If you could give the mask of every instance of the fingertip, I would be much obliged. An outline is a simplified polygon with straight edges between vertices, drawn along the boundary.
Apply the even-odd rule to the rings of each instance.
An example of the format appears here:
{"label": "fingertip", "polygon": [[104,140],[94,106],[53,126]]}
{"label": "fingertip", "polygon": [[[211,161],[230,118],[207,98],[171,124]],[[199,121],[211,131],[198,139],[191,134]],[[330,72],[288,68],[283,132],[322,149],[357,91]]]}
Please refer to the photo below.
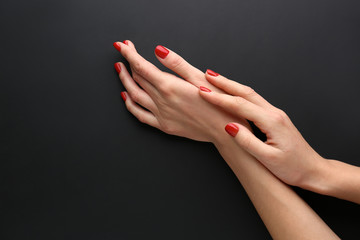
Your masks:
{"label": "fingertip", "polygon": [[135,46],[133,42],[129,40],[124,40],[123,44],[124,43],[125,44],[136,51],[136,50]]}
{"label": "fingertip", "polygon": [[199,88],[201,92],[209,93],[212,92],[211,90],[203,86],[200,86]]}
{"label": "fingertip", "polygon": [[208,69],[206,70],[206,74],[210,75],[208,76],[216,77],[220,75],[220,74],[212,70]]}
{"label": "fingertip", "polygon": [[120,52],[121,50],[121,43],[119,42],[114,42],[113,44],[114,48]]}
{"label": "fingertip", "polygon": [[127,95],[126,91],[122,91],[124,92],[121,92],[121,96],[124,102],[126,102],[127,96]]}
{"label": "fingertip", "polygon": [[235,137],[237,134],[239,130],[239,127],[234,123],[229,123],[225,126],[225,130],[230,136]]}
{"label": "fingertip", "polygon": [[114,67],[118,74],[120,74],[121,70],[121,66],[120,62],[116,62],[114,65]]}
{"label": "fingertip", "polygon": [[157,45],[154,51],[156,56],[157,56],[162,59],[166,58],[166,57],[169,53],[170,51],[168,49],[161,45]]}
{"label": "fingertip", "polygon": [[209,71],[213,71],[208,69],[207,69],[205,73],[205,76],[206,80],[216,86],[215,84],[216,84],[218,80],[219,80],[217,76],[218,76],[220,75],[214,76],[209,74]]}
{"label": "fingertip", "polygon": [[212,96],[214,92],[213,92],[209,89],[203,86],[201,86],[197,89],[199,89],[199,95],[205,100],[211,103],[213,102],[213,98]]}

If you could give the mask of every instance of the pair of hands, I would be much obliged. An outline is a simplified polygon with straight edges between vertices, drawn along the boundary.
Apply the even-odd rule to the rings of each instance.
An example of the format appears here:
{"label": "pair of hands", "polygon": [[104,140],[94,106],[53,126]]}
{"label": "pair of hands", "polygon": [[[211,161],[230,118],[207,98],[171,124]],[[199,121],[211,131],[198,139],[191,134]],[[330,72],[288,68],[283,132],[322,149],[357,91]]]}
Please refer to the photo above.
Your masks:
{"label": "pair of hands", "polygon": [[[166,67],[178,74],[181,78],[169,73],[160,70],[137,53],[134,45],[131,41],[127,40],[123,42],[115,42],[114,46],[125,58],[129,62],[132,74],[130,75],[123,63],[115,63],[115,67],[123,84],[127,91],[121,93],[127,108],[139,121],[157,128],[169,134],[180,136],[200,141],[211,142],[218,146],[225,145],[230,141],[235,141],[243,149],[252,155],[280,179],[288,184],[305,188],[314,180],[316,174],[326,161],[314,151],[304,139],[286,114],[281,110],[273,106],[249,87],[230,80],[210,70],[205,73],[194,67],[174,52],[161,46],[156,46],[155,53],[158,60]],[[252,132],[247,120],[252,121],[267,137],[266,143],[259,140]]]}

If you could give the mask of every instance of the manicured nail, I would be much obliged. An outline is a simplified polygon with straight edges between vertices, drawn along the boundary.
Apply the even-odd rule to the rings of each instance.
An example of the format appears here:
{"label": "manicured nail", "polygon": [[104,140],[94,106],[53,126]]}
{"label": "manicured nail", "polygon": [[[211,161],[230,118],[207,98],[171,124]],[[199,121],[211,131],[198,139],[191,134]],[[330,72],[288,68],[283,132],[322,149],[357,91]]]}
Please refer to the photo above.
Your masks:
{"label": "manicured nail", "polygon": [[121,91],[121,96],[124,102],[126,101],[127,95],[126,97],[126,93],[124,90],[122,93]]}
{"label": "manicured nail", "polygon": [[114,42],[113,45],[119,52],[121,49],[120,43],[118,42]]}
{"label": "manicured nail", "polygon": [[207,92],[211,92],[211,90],[205,87],[201,86],[199,87],[201,91]]}
{"label": "manicured nail", "polygon": [[217,77],[215,76],[219,76],[219,74],[209,69],[208,68],[206,72],[210,75],[213,76]]}
{"label": "manicured nail", "polygon": [[128,45],[128,40],[124,40],[123,43],[127,45]]}
{"label": "manicured nail", "polygon": [[235,137],[239,130],[238,126],[232,123],[230,123],[226,125],[225,128],[226,132],[233,137]]}
{"label": "manicured nail", "polygon": [[160,45],[158,45],[155,49],[155,54],[161,58],[163,59],[169,54],[169,50],[168,50],[164,47]]}
{"label": "manicured nail", "polygon": [[121,71],[121,67],[120,63],[115,63],[114,66],[116,70],[118,73],[118,75]]}

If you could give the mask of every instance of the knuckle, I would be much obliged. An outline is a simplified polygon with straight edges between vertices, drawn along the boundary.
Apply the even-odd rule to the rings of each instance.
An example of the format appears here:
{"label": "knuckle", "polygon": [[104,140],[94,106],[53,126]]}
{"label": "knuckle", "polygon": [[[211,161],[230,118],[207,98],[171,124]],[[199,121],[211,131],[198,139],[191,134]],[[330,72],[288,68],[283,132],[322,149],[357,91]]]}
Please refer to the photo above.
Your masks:
{"label": "knuckle", "polygon": [[135,82],[139,82],[140,80],[140,76],[138,74],[134,73],[133,73],[132,77]]}
{"label": "knuckle", "polygon": [[181,67],[184,62],[183,58],[179,57],[175,57],[169,64],[169,68],[172,69],[176,69],[181,68]]}
{"label": "knuckle", "polygon": [[246,149],[250,149],[249,148],[251,144],[251,138],[249,136],[246,136],[242,137],[241,141],[241,145]]}
{"label": "knuckle", "polygon": [[283,110],[279,109],[277,109],[278,113],[285,119],[289,117],[288,116]]}
{"label": "knuckle", "polygon": [[246,101],[244,98],[237,96],[235,96],[234,99],[235,105],[243,105]]}
{"label": "knuckle", "polygon": [[143,123],[147,123],[145,116],[141,115],[143,114],[139,114],[135,117],[137,118],[139,122]]}
{"label": "knuckle", "polygon": [[142,61],[137,61],[133,64],[133,68],[136,74],[137,73],[139,75],[144,76],[142,77],[147,78],[149,75],[149,70],[146,65],[147,64],[140,62]]}
{"label": "knuckle", "polygon": [[140,95],[138,91],[134,91],[130,93],[130,96],[133,101],[138,103],[140,100]]}
{"label": "knuckle", "polygon": [[285,124],[286,120],[286,114],[284,114],[278,111],[272,113],[272,118],[275,123],[278,124],[282,125]]}
{"label": "knuckle", "polygon": [[247,96],[253,96],[257,94],[254,89],[248,86],[244,86],[244,95]]}
{"label": "knuckle", "polygon": [[174,88],[172,85],[167,82],[162,82],[164,83],[160,84],[158,88],[159,90],[162,94],[162,95],[167,96],[169,96],[173,94]]}
{"label": "knuckle", "polygon": [[136,74],[141,76],[146,79],[149,78],[151,70],[151,69],[147,63],[145,61],[137,60],[132,66]]}
{"label": "knuckle", "polygon": [[143,65],[138,61],[137,60],[134,64],[133,62],[133,68],[135,71],[136,72],[140,74],[144,71]]}
{"label": "knuckle", "polygon": [[170,126],[172,125],[166,122],[162,122],[164,123],[161,123],[161,130],[168,134],[173,134],[174,130],[173,126]]}

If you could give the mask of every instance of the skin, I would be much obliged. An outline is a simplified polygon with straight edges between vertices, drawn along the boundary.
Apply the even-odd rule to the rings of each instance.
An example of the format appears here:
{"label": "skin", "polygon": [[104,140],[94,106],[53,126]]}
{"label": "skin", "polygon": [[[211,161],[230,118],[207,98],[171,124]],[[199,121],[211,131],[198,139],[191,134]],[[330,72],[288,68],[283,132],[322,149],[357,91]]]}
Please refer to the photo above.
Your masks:
{"label": "skin", "polygon": [[[209,87],[212,86],[215,91],[223,92],[207,82],[203,73],[189,64],[185,66],[180,65],[176,62],[178,58],[185,62],[181,57],[174,53],[169,55],[167,61],[157,57],[164,65],[172,69],[181,76],[183,72],[194,72],[185,80],[171,74],[160,70],[152,64],[141,57],[137,52],[133,44],[128,40],[129,46],[121,43],[121,54],[127,59],[130,64],[132,72],[132,76],[128,73],[124,64],[120,63],[122,70],[119,75],[122,82],[127,91],[127,100],[125,103],[128,110],[132,113],[142,122],[157,128],[166,133],[184,137],[199,141],[210,142],[214,142],[219,132],[223,133],[223,127],[227,122],[237,120],[245,126],[249,124],[243,119],[235,117],[202,99],[196,86],[202,84]],[[204,129],[214,129],[214,131],[204,131]],[[147,109],[147,111],[137,105],[138,104]]]}
{"label": "skin", "polygon": [[252,89],[222,76],[213,76],[206,74],[207,81],[227,93],[210,92],[200,91],[200,95],[206,100],[224,110],[234,113],[236,116],[245,118],[254,122],[257,127],[267,136],[267,141],[263,142],[257,138],[251,131],[237,123],[232,123],[237,126],[239,130],[234,139],[238,145],[252,155],[269,169],[273,174],[286,183],[319,193],[332,196],[351,201],[356,203],[360,203],[360,168],[335,160],[328,160],[320,156],[305,140],[286,114],[281,110],[273,106],[264,99]]}
{"label": "skin", "polygon": [[339,239],[336,235],[306,203],[287,185],[276,177],[251,154],[239,146],[236,140],[224,131],[224,126],[235,119],[239,126],[251,133],[246,121],[242,118],[237,117],[209,102],[200,95],[198,87],[203,86],[210,88],[215,92],[222,94],[224,92],[209,83],[203,73],[189,64],[175,53],[171,51],[164,59],[158,58],[161,63],[181,76],[182,78],[161,71],[140,56],[136,51],[132,43],[127,41],[128,45],[121,43],[121,53],[130,64],[132,75],[129,74],[125,66],[121,64],[122,69],[119,75],[121,81],[127,90],[125,103],[128,110],[142,122],[157,128],[167,133],[185,137],[196,140],[210,142],[214,144],[224,159],[234,172],[247,193],[271,235],[275,239]]}

